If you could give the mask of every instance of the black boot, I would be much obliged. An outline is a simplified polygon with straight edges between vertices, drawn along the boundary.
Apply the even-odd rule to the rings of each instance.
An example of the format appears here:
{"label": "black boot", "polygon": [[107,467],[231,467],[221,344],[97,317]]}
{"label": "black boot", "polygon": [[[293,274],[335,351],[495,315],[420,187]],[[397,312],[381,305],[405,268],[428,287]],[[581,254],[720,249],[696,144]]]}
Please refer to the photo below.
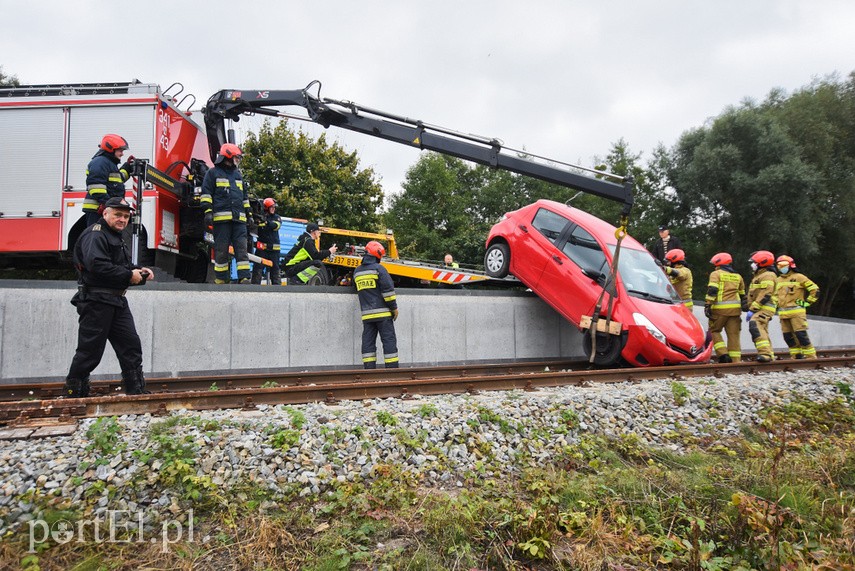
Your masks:
{"label": "black boot", "polygon": [[150,394],[150,392],[145,389],[145,380],[142,368],[132,371],[123,371],[122,376],[124,392],[128,395]]}
{"label": "black boot", "polygon": [[733,363],[732,359],[730,355],[724,354],[726,355],[723,355],[719,356],[718,361],[720,363]]}
{"label": "black boot", "polygon": [[394,362],[390,363],[386,363],[385,365],[385,368],[389,369],[394,368],[399,368],[399,362]]}
{"label": "black boot", "polygon": [[65,379],[64,396],[70,398],[84,398],[88,396],[89,390],[89,379],[88,376],[85,380],[70,378]]}

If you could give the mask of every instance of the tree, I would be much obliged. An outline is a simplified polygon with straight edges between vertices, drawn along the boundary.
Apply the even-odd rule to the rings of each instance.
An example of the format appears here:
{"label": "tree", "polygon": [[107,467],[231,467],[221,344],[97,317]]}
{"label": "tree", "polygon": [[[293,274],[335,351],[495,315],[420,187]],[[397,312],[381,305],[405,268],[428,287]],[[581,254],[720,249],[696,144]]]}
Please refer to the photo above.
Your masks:
{"label": "tree", "polygon": [[18,78],[15,75],[11,76],[4,74],[2,66],[0,66],[0,87],[15,87],[20,85]]}
{"label": "tree", "polygon": [[249,182],[249,191],[258,198],[272,197],[277,201],[278,211],[285,216],[323,221],[325,225],[358,230],[381,231],[379,209],[383,201],[382,187],[375,180],[374,169],[360,169],[356,152],[349,153],[336,143],[328,145],[323,134],[316,141],[302,131],[292,132],[285,120],[273,128],[265,121],[258,134],[250,133],[243,145],[245,158],[241,165],[244,176]]}

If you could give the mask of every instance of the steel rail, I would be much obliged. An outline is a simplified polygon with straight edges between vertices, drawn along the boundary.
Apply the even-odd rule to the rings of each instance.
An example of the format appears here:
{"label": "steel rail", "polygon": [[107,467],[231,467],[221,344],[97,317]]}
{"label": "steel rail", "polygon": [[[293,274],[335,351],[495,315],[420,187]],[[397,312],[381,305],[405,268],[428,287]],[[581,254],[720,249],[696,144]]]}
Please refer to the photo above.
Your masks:
{"label": "steel rail", "polygon": [[843,356],[827,357],[815,360],[781,360],[770,363],[745,362],[739,363],[621,369],[560,371],[471,376],[463,378],[424,378],[361,380],[264,388],[240,388],[231,390],[170,392],[133,396],[120,395],[70,399],[37,400],[0,403],[0,424],[22,425],[43,419],[65,419],[132,414],[165,414],[175,410],[252,409],[259,405],[299,404],[313,402],[335,403],[341,400],[356,400],[376,398],[409,398],[416,394],[425,395],[472,393],[489,390],[534,389],[561,386],[590,386],[597,383],[637,382],[658,379],[680,379],[702,376],[720,377],[727,374],[762,374],[766,372],[838,368],[855,366],[855,353]]}
{"label": "steel rail", "polygon": [[[391,380],[441,378],[463,378],[474,376],[540,372],[547,368],[551,370],[568,370],[590,369],[589,363],[583,359],[507,363],[492,363],[368,370],[360,369],[335,370],[213,375],[195,375],[176,377],[147,378],[147,389],[153,392],[174,392],[193,391],[228,390],[240,388],[262,388],[268,386],[285,386],[337,382],[355,382],[367,380]],[[63,382],[34,382],[17,384],[0,384],[0,402],[34,399],[44,400],[62,396]],[[93,381],[91,392],[93,396],[121,395],[121,383],[117,380]],[[855,348],[829,349],[818,351],[820,357],[844,356],[855,353]],[[784,352],[775,354],[778,359],[785,359],[789,356]],[[752,359],[753,355],[749,354],[745,358]]]}

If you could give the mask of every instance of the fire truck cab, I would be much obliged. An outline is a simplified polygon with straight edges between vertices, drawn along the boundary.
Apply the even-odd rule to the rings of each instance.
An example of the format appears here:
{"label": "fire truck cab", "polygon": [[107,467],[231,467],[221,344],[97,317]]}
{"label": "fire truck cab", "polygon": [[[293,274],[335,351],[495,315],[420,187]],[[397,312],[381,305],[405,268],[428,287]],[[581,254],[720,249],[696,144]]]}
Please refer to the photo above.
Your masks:
{"label": "fire truck cab", "polygon": [[128,200],[142,200],[139,235],[141,258],[173,270],[178,260],[197,258],[195,243],[201,239],[201,223],[192,224],[198,210],[198,199],[194,200],[194,182],[210,164],[204,129],[192,118],[188,108],[196,102],[192,95],[181,96],[184,87],[177,83],[162,91],[159,85],[133,81],[128,83],[60,85],[30,85],[0,88],[0,206],[0,266],[23,265],[41,267],[64,260],[83,227],[82,203],[86,193],[86,169],[104,134],[116,133],[128,140],[129,148],[125,155],[147,160],[143,188],[133,188],[139,178],[132,178],[126,184]]}

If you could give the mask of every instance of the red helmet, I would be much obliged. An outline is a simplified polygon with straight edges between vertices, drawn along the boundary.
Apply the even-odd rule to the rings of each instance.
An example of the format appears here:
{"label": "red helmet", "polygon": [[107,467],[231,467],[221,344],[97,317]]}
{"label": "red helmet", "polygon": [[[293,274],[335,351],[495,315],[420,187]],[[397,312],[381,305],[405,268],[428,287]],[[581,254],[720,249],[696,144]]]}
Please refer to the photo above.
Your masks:
{"label": "red helmet", "polygon": [[710,263],[717,267],[719,266],[732,264],[733,260],[731,254],[724,252],[715,254],[710,260]]}
{"label": "red helmet", "polygon": [[232,159],[237,156],[242,156],[242,152],[240,148],[236,145],[231,143],[226,143],[221,146],[219,153],[223,157],[228,159]]}
{"label": "red helmet", "polygon": [[777,258],[776,263],[777,267],[788,267],[795,268],[796,266],[794,259],[791,257],[786,255],[782,255]]}
{"label": "red helmet", "polygon": [[774,264],[775,260],[774,254],[768,251],[763,250],[754,252],[750,257],[748,261],[756,263],[758,267],[770,267]]}
{"label": "red helmet", "polygon": [[366,253],[380,259],[384,256],[386,252],[384,246],[380,242],[376,241],[371,241],[366,244],[365,249]]}
{"label": "red helmet", "polygon": [[263,206],[265,209],[269,209],[271,207],[275,207],[276,205],[275,201],[273,198],[267,197],[269,198],[265,198],[263,202]]}
{"label": "red helmet", "polygon": [[118,150],[127,150],[129,146],[125,138],[115,134],[107,134],[102,139],[99,148],[109,153],[112,153]]}
{"label": "red helmet", "polygon": [[665,260],[671,263],[679,263],[685,261],[685,252],[681,249],[675,249],[667,252],[665,256]]}

